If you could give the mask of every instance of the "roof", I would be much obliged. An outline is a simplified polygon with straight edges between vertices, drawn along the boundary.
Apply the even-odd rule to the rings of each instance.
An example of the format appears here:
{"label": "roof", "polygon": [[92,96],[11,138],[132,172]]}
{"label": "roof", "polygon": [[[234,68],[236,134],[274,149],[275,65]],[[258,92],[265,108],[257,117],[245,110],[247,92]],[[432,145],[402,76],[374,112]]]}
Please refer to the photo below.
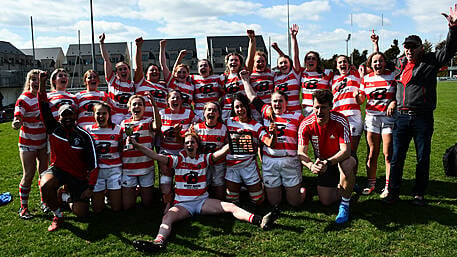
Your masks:
{"label": "roof", "polygon": [[[208,37],[207,38],[207,44],[209,49],[212,45],[212,48],[222,48],[226,47],[233,48],[239,47],[241,46],[247,48],[249,44],[249,38],[246,36],[210,36]],[[256,46],[265,48],[265,44],[262,36],[260,35],[256,35]]]}
{"label": "roof", "polygon": [[[115,43],[105,43],[106,48],[109,53],[112,54],[123,54],[128,51],[128,49],[127,42],[117,42]],[[68,48],[66,56],[77,56],[79,52],[78,45],[79,44],[70,44]],[[82,55],[91,55],[92,53],[92,48],[91,44],[80,44],[81,54]],[[100,55],[100,48],[99,43],[95,43],[95,55]]]}
{"label": "roof", "polygon": [[20,55],[24,55],[24,53],[22,52],[9,42],[4,41],[0,41],[0,53],[15,54]]}
{"label": "roof", "polygon": [[[196,43],[195,38],[180,38],[178,39],[167,39],[166,38],[167,42],[166,48],[167,52],[172,51],[176,51],[181,50],[183,49],[196,51]],[[150,40],[144,40],[144,42],[142,46],[142,51],[144,51],[159,52],[160,44],[161,39],[152,39]]]}
{"label": "roof", "polygon": [[[35,58],[36,60],[51,59],[55,61],[57,61],[57,58],[60,52],[61,52],[63,56],[63,51],[61,47],[56,47],[52,48],[35,48]],[[33,55],[33,49],[21,49],[22,52],[27,55]]]}

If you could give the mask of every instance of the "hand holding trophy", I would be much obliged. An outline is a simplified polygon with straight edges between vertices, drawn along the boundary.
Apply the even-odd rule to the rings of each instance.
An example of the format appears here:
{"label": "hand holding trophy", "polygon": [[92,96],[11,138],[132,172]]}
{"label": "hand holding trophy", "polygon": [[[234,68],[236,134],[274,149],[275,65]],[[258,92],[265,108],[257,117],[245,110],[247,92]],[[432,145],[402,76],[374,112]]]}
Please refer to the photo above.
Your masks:
{"label": "hand holding trophy", "polygon": [[[125,123],[125,134],[129,137],[130,137],[134,134],[133,133],[134,124],[130,123]],[[130,150],[134,149],[133,143],[132,145],[129,141],[127,141],[124,147],[124,151]]]}

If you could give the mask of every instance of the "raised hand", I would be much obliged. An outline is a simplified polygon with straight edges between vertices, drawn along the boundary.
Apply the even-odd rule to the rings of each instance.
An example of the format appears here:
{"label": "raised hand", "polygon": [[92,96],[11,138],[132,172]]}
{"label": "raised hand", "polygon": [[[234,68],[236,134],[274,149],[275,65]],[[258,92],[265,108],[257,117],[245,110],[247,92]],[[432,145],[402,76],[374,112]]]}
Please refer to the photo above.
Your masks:
{"label": "raised hand", "polygon": [[241,79],[244,80],[248,81],[249,79],[249,72],[245,70],[241,70],[239,73]]}
{"label": "raised hand", "polygon": [[379,38],[379,36],[374,33],[374,30],[372,30],[372,34],[371,34],[370,38],[373,43],[378,44]]}
{"label": "raised hand", "polygon": [[102,45],[104,43],[105,37],[105,33],[103,33],[99,35],[99,41]]}
{"label": "raised hand", "polygon": [[160,47],[166,47],[167,41],[164,39],[160,41]]}
{"label": "raised hand", "polygon": [[255,38],[255,34],[254,30],[247,30],[247,34],[250,39],[251,39]]}
{"label": "raised hand", "polygon": [[297,36],[299,30],[299,26],[297,24],[293,24],[291,28],[290,29],[290,33],[292,37],[296,37],[296,34]]}
{"label": "raised hand", "polygon": [[141,37],[139,37],[135,39],[135,42],[137,46],[141,46],[144,42],[143,38]]}
{"label": "raised hand", "polygon": [[185,49],[184,49],[180,51],[179,54],[180,55],[185,56],[187,54],[187,50]]}
{"label": "raised hand", "polygon": [[450,7],[449,14],[444,13],[440,13],[448,20],[449,26],[452,26],[457,25],[457,4],[455,4],[454,7],[454,9],[452,9],[452,6]]}
{"label": "raised hand", "polygon": [[279,48],[277,42],[273,42],[271,46],[275,49],[278,49]]}

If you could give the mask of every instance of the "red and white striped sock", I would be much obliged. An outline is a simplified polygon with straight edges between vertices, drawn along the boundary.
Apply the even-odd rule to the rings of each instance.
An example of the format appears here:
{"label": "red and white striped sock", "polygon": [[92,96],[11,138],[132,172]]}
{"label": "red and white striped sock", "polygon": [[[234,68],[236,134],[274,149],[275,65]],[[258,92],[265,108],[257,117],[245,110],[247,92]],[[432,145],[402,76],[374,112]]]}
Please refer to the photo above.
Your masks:
{"label": "red and white striped sock", "polygon": [[21,204],[21,208],[23,209],[28,208],[28,204],[29,194],[31,190],[31,186],[29,186],[27,187],[21,184],[19,186],[19,193]]}
{"label": "red and white striped sock", "polygon": [[165,239],[165,238],[162,234],[158,234],[154,240],[154,242],[163,243],[164,243]]}
{"label": "red and white striped sock", "polygon": [[386,179],[385,185],[385,189],[387,189],[389,184],[389,179]]}

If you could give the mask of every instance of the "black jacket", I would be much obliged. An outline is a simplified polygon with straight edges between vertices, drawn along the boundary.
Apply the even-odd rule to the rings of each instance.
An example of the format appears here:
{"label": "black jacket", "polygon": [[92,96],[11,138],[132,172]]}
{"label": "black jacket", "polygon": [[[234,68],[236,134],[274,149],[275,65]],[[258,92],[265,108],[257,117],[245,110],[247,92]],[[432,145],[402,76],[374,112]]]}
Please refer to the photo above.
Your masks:
{"label": "black jacket", "polygon": [[436,52],[424,53],[419,59],[418,63],[414,66],[411,79],[405,87],[400,79],[407,62],[406,57],[398,58],[396,64],[396,69],[394,72],[395,79],[397,82],[396,98],[397,102],[397,109],[408,109],[421,112],[433,111],[436,107],[436,97],[437,75],[440,68],[448,62],[453,57],[457,50],[457,26],[449,27],[449,32],[447,36],[446,44],[444,48]]}

